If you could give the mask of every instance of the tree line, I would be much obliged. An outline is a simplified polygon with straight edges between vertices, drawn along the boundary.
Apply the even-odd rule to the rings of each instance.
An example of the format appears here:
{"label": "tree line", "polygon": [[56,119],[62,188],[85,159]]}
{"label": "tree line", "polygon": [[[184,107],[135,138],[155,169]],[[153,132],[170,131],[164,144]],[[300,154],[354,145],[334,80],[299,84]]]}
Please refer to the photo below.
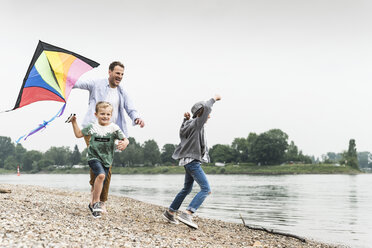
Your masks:
{"label": "tree line", "polygon": [[348,150],[341,153],[329,152],[323,155],[322,156],[322,160],[326,163],[330,163],[347,164],[354,168],[368,169],[372,169],[372,155],[371,153],[367,151],[361,152],[357,152],[356,147],[355,141],[356,140],[352,139],[349,142],[349,146]]}
{"label": "tree line", "polygon": [[[261,165],[276,165],[284,163],[302,163],[310,164],[316,162],[315,158],[304,154],[298,148],[293,141],[288,142],[288,135],[280,129],[272,129],[261,134],[249,133],[247,138],[235,138],[231,145],[217,144],[209,149],[209,153],[212,163],[220,162],[225,163],[253,163]],[[28,151],[20,144],[14,144],[9,137],[0,136],[0,168],[12,170],[20,166],[22,170],[35,172],[53,170],[58,166],[71,167],[78,164],[87,165],[87,148],[80,152],[76,144],[73,149],[67,146],[57,147],[50,147],[46,152],[42,152],[34,150]],[[131,167],[136,166],[174,165],[178,162],[172,159],[172,155],[176,147],[176,144],[166,144],[160,149],[156,141],[152,139],[146,141],[142,144],[131,137],[129,146],[122,152],[116,152],[114,159],[113,166],[127,166]],[[325,162],[334,162],[347,163],[358,168],[358,159],[356,155],[355,141],[350,139],[349,149],[339,156],[343,159],[336,159],[331,152],[324,157]]]}

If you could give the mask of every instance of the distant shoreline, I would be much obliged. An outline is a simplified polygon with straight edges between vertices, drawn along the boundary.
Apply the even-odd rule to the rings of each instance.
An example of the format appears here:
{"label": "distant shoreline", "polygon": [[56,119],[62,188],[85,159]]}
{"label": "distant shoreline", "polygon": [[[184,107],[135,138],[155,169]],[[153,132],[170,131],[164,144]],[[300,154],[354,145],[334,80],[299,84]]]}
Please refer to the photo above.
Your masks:
{"label": "distant shoreline", "polygon": [[[347,166],[336,166],[333,164],[286,164],[282,165],[260,166],[252,164],[242,164],[238,165],[232,164],[227,164],[229,165],[221,166],[203,165],[203,169],[206,174],[237,175],[239,174],[244,175],[286,175],[309,174],[348,174],[353,175],[365,173],[361,171]],[[184,174],[184,168],[180,166],[176,166],[158,166],[136,167],[113,167],[112,172],[114,174]],[[57,169],[46,171],[22,171],[22,173],[30,174],[37,173],[64,174],[84,174],[89,172],[89,167],[83,168],[71,168]],[[0,174],[12,174],[16,171],[0,169]]]}
{"label": "distant shoreline", "polygon": [[0,184],[0,189],[6,191],[10,189],[10,193],[0,193],[0,213],[1,218],[0,233],[0,243],[5,246],[24,246],[28,247],[35,246],[52,246],[65,247],[69,246],[106,247],[249,247],[296,247],[301,248],[316,247],[323,248],[340,247],[309,240],[302,242],[297,239],[275,234],[270,234],[264,231],[253,230],[249,229],[242,224],[231,223],[194,216],[200,228],[195,230],[182,224],[176,225],[170,224],[162,219],[161,215],[165,208],[160,206],[146,203],[125,197],[111,195],[107,204],[108,214],[99,219],[93,219],[87,207],[89,197],[89,193],[58,190],[37,186],[32,186],[5,184]]}

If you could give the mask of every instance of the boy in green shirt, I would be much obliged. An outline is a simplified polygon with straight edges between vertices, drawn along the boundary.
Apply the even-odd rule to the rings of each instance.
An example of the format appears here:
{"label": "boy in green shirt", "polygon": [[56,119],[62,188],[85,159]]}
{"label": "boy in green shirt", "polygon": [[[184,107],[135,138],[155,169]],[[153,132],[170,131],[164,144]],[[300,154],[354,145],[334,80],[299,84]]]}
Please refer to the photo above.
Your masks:
{"label": "boy in green shirt", "polygon": [[[113,161],[114,152],[116,148],[122,151],[126,148],[129,143],[119,126],[111,122],[111,119],[113,108],[111,104],[107,102],[98,102],[96,105],[95,115],[97,119],[97,123],[92,123],[81,130],[76,121],[76,117],[72,116],[70,120],[72,124],[74,133],[77,138],[90,137],[88,149],[88,164],[96,176],[93,188],[92,200],[88,206],[91,211],[94,218],[100,218],[102,210],[100,201],[100,197],[103,185],[109,169]],[[115,140],[120,140],[118,145],[115,148]]]}

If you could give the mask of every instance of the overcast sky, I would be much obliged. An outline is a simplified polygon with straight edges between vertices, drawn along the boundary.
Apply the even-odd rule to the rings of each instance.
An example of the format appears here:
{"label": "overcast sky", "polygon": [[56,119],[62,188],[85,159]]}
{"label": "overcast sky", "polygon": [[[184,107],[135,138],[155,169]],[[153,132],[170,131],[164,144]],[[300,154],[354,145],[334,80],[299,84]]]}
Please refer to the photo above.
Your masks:
{"label": "overcast sky", "polygon": [[[292,0],[221,0],[217,1],[205,0],[177,1],[173,0],[99,1],[1,1],[0,10],[1,87],[0,110],[10,109],[14,106],[24,77],[39,40],[73,51],[101,63],[99,67],[88,73],[83,77],[108,77],[108,64],[114,60],[122,61],[126,67],[122,83],[129,93],[146,124],[145,128],[129,127],[130,136],[142,143],[150,139],[157,141],[160,147],[167,143],[179,143],[178,131],[184,114],[196,101],[206,100],[218,93],[222,96],[222,100],[214,105],[212,117],[206,126],[209,146],[216,144],[231,144],[235,137],[247,137],[250,132],[260,133],[275,128],[283,130],[305,154],[319,156],[329,151],[340,152],[347,149],[349,139],[355,138],[358,151],[372,151],[372,116],[371,112],[372,90],[372,2],[367,0]],[[70,112],[76,113],[81,124],[88,105],[88,92],[80,90],[73,90],[68,100],[67,107],[64,115],[52,123],[43,131],[32,136],[21,144],[28,149],[45,151],[51,146],[73,146],[77,144],[82,150],[85,146],[84,141],[75,138],[70,125],[63,123]],[[10,136],[13,141],[53,116],[61,107],[63,103],[43,101],[0,115],[0,136]]]}

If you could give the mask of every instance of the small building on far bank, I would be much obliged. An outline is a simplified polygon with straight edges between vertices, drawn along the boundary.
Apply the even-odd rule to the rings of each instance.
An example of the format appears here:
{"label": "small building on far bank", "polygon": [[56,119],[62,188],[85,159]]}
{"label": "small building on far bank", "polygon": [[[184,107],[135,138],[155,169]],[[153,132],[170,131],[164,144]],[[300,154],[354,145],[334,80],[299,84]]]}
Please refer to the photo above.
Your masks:
{"label": "small building on far bank", "polygon": [[89,166],[87,165],[83,165],[77,164],[79,165],[73,165],[72,168],[86,168]]}

